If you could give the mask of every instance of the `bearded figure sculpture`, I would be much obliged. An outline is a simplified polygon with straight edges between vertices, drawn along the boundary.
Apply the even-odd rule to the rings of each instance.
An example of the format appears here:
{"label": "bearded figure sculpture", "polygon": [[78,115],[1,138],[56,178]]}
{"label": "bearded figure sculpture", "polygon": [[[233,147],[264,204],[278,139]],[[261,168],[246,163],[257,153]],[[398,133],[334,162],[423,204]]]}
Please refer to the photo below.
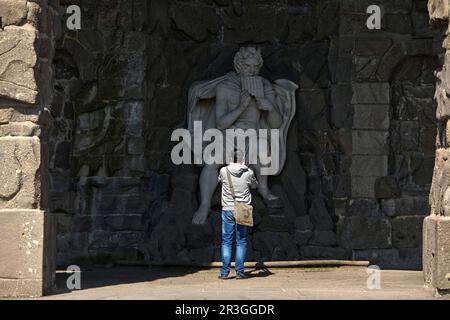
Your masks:
{"label": "bearded figure sculpture", "polygon": [[[295,93],[298,87],[295,83],[284,79],[277,80],[273,83],[258,75],[263,63],[260,50],[252,47],[243,47],[235,54],[234,65],[236,72],[231,72],[221,77],[211,80],[194,83],[189,90],[187,111],[188,117],[188,129],[192,134],[194,130],[194,123],[200,121],[204,130],[215,128],[224,131],[228,129],[237,129],[246,130],[253,129],[257,132],[261,129],[277,129],[278,134],[276,155],[279,162],[276,171],[270,174],[275,175],[280,173],[285,162],[287,133],[291,122],[296,110]],[[202,170],[199,181],[201,199],[199,208],[194,214],[192,224],[203,225],[209,215],[211,198],[218,184],[218,173],[222,164],[205,164]],[[264,174],[263,165],[258,162],[250,166],[256,174],[258,182],[258,191],[268,208],[282,208],[281,199],[271,193],[268,184],[268,175]],[[248,159],[250,150],[246,149],[246,159]]]}

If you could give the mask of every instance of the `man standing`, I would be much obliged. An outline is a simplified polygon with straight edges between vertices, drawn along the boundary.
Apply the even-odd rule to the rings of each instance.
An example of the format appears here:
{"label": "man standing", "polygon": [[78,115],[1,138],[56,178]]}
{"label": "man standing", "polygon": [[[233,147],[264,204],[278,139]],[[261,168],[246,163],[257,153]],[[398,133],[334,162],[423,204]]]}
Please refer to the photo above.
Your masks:
{"label": "man standing", "polygon": [[[234,236],[236,237],[236,256],[235,261],[236,279],[242,279],[246,278],[244,271],[244,264],[246,252],[248,227],[243,225],[237,225],[234,216],[234,202],[237,201],[251,205],[251,195],[250,188],[256,188],[257,182],[253,171],[246,166],[244,160],[244,153],[239,150],[234,153],[233,162],[227,166],[221,168],[218,179],[222,186],[222,243],[221,247],[222,263],[221,273],[219,279],[227,279],[230,271],[231,263],[232,248]],[[234,190],[235,200],[233,197],[232,187]]]}

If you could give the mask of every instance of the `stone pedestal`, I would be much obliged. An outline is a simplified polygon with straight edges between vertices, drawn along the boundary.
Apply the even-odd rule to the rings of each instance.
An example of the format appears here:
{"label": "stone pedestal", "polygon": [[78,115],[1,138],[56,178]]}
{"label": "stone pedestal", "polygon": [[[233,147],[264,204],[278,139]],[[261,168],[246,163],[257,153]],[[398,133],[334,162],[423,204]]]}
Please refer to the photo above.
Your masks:
{"label": "stone pedestal", "polygon": [[[46,169],[47,163],[45,155],[46,151],[45,137],[40,130],[43,129],[41,117],[37,117],[32,121],[9,122],[13,116],[20,120],[25,115],[17,109],[2,108],[0,104],[0,113],[3,119],[0,123],[0,128],[8,127],[8,135],[0,136],[0,281],[0,297],[33,297],[40,296],[50,291],[54,282],[55,270],[55,252],[56,242],[54,216],[46,212],[47,200],[46,195],[48,184],[46,180]],[[34,126],[40,129],[24,135],[24,131],[19,128]],[[11,118],[4,116],[9,113]],[[42,112],[37,108],[35,112]]]}
{"label": "stone pedestal", "polygon": [[438,216],[430,216],[424,219],[423,238],[424,249],[423,252],[423,265],[425,284],[430,287],[440,290],[450,290],[450,217]]}
{"label": "stone pedestal", "polygon": [[0,243],[0,296],[7,297],[37,297],[49,292],[52,288],[54,281],[54,260],[55,240],[53,216],[41,210],[0,210],[0,232],[2,241]]}

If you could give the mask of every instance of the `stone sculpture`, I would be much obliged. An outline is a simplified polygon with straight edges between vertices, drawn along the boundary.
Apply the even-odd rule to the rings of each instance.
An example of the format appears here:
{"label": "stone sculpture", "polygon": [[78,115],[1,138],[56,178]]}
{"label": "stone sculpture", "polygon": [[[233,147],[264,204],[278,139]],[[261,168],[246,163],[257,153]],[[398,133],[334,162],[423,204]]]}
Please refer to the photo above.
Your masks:
{"label": "stone sculpture", "polygon": [[[280,134],[279,143],[279,165],[276,175],[282,170],[286,155],[286,142],[288,129],[296,110],[295,98],[294,94],[298,86],[289,80],[278,80],[273,83],[258,75],[263,63],[260,50],[252,47],[243,47],[236,54],[234,60],[235,71],[216,79],[194,83],[189,90],[188,105],[188,128],[192,133],[195,121],[201,121],[204,129],[214,128],[225,130],[230,128],[247,130],[248,129],[279,129]],[[210,207],[210,202],[217,185],[218,171],[221,165],[217,164],[204,165],[200,177],[200,188],[201,200],[199,208],[195,213],[192,222],[201,225],[206,221]],[[261,174],[261,166],[259,163],[253,166],[259,182],[258,191],[268,207],[277,208],[283,207],[280,199],[271,193],[268,184],[268,176]]]}

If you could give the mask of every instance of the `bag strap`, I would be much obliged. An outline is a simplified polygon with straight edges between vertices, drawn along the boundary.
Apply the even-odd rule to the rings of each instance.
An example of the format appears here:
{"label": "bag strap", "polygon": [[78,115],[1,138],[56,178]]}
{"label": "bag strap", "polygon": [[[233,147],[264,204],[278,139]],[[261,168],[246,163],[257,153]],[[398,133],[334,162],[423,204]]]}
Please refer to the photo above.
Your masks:
{"label": "bag strap", "polygon": [[226,172],[229,185],[230,185],[230,189],[232,194],[233,199],[235,200],[236,196],[235,195],[234,187],[232,183],[231,176],[229,171],[227,167],[226,170]]}

